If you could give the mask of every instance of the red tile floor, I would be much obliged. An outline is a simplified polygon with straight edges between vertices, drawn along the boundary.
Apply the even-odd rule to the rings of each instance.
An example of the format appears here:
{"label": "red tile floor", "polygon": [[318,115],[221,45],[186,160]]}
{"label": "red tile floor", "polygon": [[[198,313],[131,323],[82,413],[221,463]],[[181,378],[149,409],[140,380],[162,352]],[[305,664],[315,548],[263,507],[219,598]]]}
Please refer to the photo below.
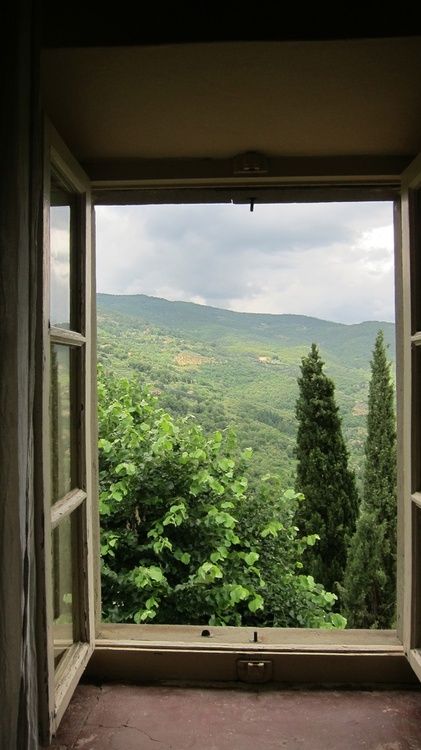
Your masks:
{"label": "red tile floor", "polygon": [[245,750],[421,750],[421,691],[354,691],[247,689],[140,686],[120,684],[108,684],[100,686],[79,685],[69,706],[52,748],[65,750]]}

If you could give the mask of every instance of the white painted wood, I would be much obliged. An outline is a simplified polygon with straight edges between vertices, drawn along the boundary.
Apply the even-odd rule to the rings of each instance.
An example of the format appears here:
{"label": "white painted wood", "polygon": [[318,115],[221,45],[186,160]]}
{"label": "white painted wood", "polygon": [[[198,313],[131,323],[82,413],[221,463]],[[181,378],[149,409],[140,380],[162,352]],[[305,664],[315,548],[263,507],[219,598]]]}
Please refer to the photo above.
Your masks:
{"label": "white painted wood", "polygon": [[[42,313],[43,325],[42,347],[43,351],[42,438],[43,445],[44,507],[44,554],[43,566],[44,594],[41,605],[43,612],[40,638],[45,656],[44,681],[41,685],[40,698],[44,740],[49,740],[55,731],[94,648],[95,621],[94,614],[94,582],[92,541],[93,503],[98,514],[98,502],[94,498],[92,477],[91,382],[92,376],[91,323],[91,209],[89,181],[49,123],[46,127],[44,194],[44,241]],[[50,395],[50,353],[51,343],[78,349],[78,356],[73,368],[72,395],[75,400],[75,434],[72,440],[72,454],[75,458],[74,489],[55,503],[51,503],[50,477],[51,473]],[[74,250],[70,292],[76,314],[74,324],[78,330],[70,330],[49,326],[50,305],[49,300],[50,272],[49,241],[50,185],[52,168],[71,194],[76,195],[73,235],[75,246]],[[53,607],[51,548],[51,532],[70,516],[74,520],[72,541],[73,609],[73,643],[54,670]]]}
{"label": "white painted wood", "polygon": [[94,645],[98,621],[98,615],[101,611],[100,600],[100,590],[97,586],[100,575],[99,507],[98,482],[97,375],[96,303],[95,248],[94,235],[95,230],[94,215],[90,191],[85,204],[85,246],[90,250],[85,253],[85,333],[87,342],[85,356],[85,458],[86,488],[89,500],[86,504],[86,545],[85,556],[87,568],[87,584],[85,590],[88,598],[85,603],[88,612],[87,627],[87,639]]}
{"label": "white painted wood", "polygon": [[411,666],[420,681],[421,681],[421,649],[411,649],[408,655],[408,659]]}
{"label": "white painted wood", "polygon": [[70,647],[66,654],[62,658],[56,671],[56,679],[55,700],[53,726],[53,733],[55,733],[80,679],[81,675],[85,669],[92,653],[92,650],[88,643],[77,643]]}
{"label": "white painted wood", "polygon": [[231,653],[233,649],[239,652],[249,653],[250,651],[257,652],[271,651],[277,653],[315,653],[332,654],[347,653],[351,654],[382,653],[403,653],[403,645],[370,645],[369,643],[361,645],[349,644],[336,644],[321,646],[316,644],[301,644],[299,639],[284,646],[271,643],[246,643],[234,642],[230,644],[206,640],[206,645],[197,641],[186,641],[174,642],[162,641],[158,639],[151,641],[139,639],[135,640],[129,640],[118,637],[117,639],[98,639],[96,645],[103,650],[107,648],[132,648],[170,650],[195,651],[200,659],[201,651],[223,651]]}
{"label": "white painted wood", "polygon": [[417,332],[411,336],[411,343],[416,346],[420,346],[421,344],[421,332]]}
{"label": "white painted wood", "polygon": [[421,153],[416,156],[408,166],[402,174],[401,179],[402,188],[406,190],[411,189],[417,189],[421,187]]}
{"label": "white painted wood", "polygon": [[409,215],[409,199],[407,190],[403,190],[402,197],[402,251],[400,261],[402,300],[399,315],[399,325],[397,329],[398,350],[397,403],[398,425],[398,498],[403,544],[402,551],[403,561],[401,626],[403,642],[406,652],[409,652],[411,637],[411,592],[412,570],[411,531],[411,510],[410,506],[411,486],[411,402],[412,394],[411,371],[411,311],[410,288],[410,267],[409,244],[410,240]]}
{"label": "white painted wood", "polygon": [[54,166],[66,180],[70,189],[82,194],[90,190],[89,179],[84,171],[56,130],[50,121],[46,121],[46,136],[48,140],[50,157]]}
{"label": "white painted wood", "polygon": [[90,422],[91,426],[91,443],[92,447],[91,458],[92,533],[93,568],[94,582],[94,603],[95,637],[98,633],[101,623],[102,614],[101,599],[101,570],[100,547],[99,491],[98,440],[98,416],[97,371],[97,317],[96,294],[96,243],[95,210],[92,204],[91,211],[91,265],[90,269],[91,277],[91,330],[90,334],[91,356],[91,392],[90,396],[91,416]]}
{"label": "white painted wood", "polygon": [[51,529],[54,529],[63,519],[69,515],[86,499],[87,495],[84,490],[76,489],[70,492],[57,502],[53,506],[51,510]]}
{"label": "white painted wood", "polygon": [[[254,641],[254,629],[250,627],[224,627],[169,625],[149,625],[115,624],[102,623],[96,642],[97,646],[103,648],[120,646],[149,648],[171,649],[178,648],[183,650],[191,649],[199,652],[203,650],[215,650],[232,651],[233,648],[240,651],[259,650],[312,652],[323,653],[358,653],[377,652],[381,653],[396,652],[402,653],[402,644],[394,630],[383,631],[355,629],[330,631],[321,629],[293,628],[257,628],[258,642]],[[210,637],[202,637],[201,632],[205,628],[211,633]]]}
{"label": "white painted wood", "polygon": [[[255,629],[248,627],[196,625],[145,625],[114,623],[102,623],[97,638],[98,643],[105,641],[124,641],[129,642],[134,641],[153,644],[155,642],[186,645],[194,642],[206,647],[217,645],[247,644],[254,643],[253,635]],[[298,644],[300,648],[309,646],[319,649],[340,646],[350,646],[360,648],[378,646],[382,648],[398,647],[403,648],[395,630],[352,629],[336,630],[309,628],[287,628],[265,627],[257,629],[259,644],[269,644],[273,647],[284,648],[292,644]],[[210,637],[200,636],[204,628],[210,632]]]}
{"label": "white painted wood", "polygon": [[61,329],[57,327],[50,327],[50,339],[51,343],[60,344],[69,346],[73,346],[82,347],[86,342],[86,337],[79,333],[74,331],[65,329]]}
{"label": "white painted wood", "polygon": [[411,273],[415,272],[411,265],[416,252],[420,252],[420,217],[416,213],[415,207],[416,191],[421,188],[421,154],[411,164],[402,176],[401,208],[402,212],[402,240],[400,266],[401,296],[399,337],[401,377],[398,388],[398,402],[401,410],[398,422],[398,493],[403,535],[402,552],[403,556],[402,601],[402,633],[403,645],[410,663],[417,675],[421,678],[421,673],[413,650],[421,645],[416,643],[415,612],[420,605],[417,599],[420,589],[418,578],[421,574],[415,564],[416,544],[420,542],[414,538],[413,508],[419,506],[421,488],[414,486],[416,463],[419,459],[413,455],[412,444],[412,437],[415,431],[414,420],[418,420],[419,416],[414,407],[414,401],[418,394],[413,392],[414,380],[412,376],[412,348],[421,344],[420,332],[413,333],[416,321],[411,321],[412,311],[415,307],[413,298],[415,285],[411,285]]}
{"label": "white painted wood", "polygon": [[412,502],[416,504],[420,509],[421,507],[421,492],[416,492],[412,494],[411,497]]}

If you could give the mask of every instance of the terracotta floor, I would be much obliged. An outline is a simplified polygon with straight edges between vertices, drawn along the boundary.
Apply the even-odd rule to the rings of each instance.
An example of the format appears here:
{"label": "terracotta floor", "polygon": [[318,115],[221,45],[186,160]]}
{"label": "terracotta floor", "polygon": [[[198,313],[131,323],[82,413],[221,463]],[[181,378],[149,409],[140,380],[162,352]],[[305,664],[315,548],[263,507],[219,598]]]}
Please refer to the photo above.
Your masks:
{"label": "terracotta floor", "polygon": [[114,684],[99,687],[90,685],[79,686],[64,718],[53,747],[63,749],[96,750],[349,750],[421,750],[421,691],[347,691],[240,689],[157,687]]}

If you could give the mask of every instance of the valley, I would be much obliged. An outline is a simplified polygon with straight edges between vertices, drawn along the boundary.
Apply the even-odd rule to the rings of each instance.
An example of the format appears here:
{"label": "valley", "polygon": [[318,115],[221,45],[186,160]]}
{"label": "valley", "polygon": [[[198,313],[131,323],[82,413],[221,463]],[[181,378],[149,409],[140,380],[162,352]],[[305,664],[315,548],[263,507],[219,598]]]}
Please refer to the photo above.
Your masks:
{"label": "valley", "polygon": [[255,480],[267,473],[279,473],[286,487],[294,484],[294,451],[296,431],[295,406],[298,391],[297,382],[301,360],[314,341],[319,347],[326,374],[334,380],[345,439],[350,453],[350,462],[360,480],[363,462],[371,352],[377,331],[383,328],[389,359],[395,363],[394,324],[374,321],[350,325],[336,323],[305,316],[241,313],[185,302],[173,302],[144,295],[118,295],[98,294],[98,359],[105,369],[115,375],[135,376],[144,384],[149,384],[163,408],[175,416],[193,415],[207,432],[235,427],[240,448],[251,446],[254,452],[253,469]]}

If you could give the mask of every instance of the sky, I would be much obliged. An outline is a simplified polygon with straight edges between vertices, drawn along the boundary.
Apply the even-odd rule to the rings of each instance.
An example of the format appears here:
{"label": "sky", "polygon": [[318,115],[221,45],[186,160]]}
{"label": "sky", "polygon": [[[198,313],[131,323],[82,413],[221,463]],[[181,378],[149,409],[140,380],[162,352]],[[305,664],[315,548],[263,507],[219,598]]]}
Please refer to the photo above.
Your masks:
{"label": "sky", "polygon": [[96,210],[97,250],[97,291],[115,294],[141,294],[193,302],[244,312],[285,313],[303,314],[344,323],[355,323],[367,320],[394,321],[393,206],[388,202],[292,204],[257,205],[252,213],[248,205],[97,206]]}

